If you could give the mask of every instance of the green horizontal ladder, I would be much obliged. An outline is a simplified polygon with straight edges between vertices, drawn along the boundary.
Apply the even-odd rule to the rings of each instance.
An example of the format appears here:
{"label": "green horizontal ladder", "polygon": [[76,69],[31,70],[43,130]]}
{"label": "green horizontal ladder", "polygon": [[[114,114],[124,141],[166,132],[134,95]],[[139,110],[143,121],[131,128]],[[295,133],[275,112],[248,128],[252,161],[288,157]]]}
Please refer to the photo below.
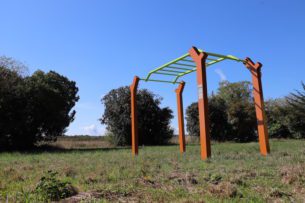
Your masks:
{"label": "green horizontal ladder", "polygon": [[[182,56],[171,61],[149,72],[146,78],[141,78],[141,80],[145,81],[162,82],[175,84],[177,83],[181,83],[177,80],[181,77],[185,75],[193,72],[196,71],[196,65],[190,56],[188,52]],[[206,63],[206,67],[208,67],[219,62],[226,60],[233,60],[239,62],[243,62],[243,60],[231,55],[224,55],[207,52],[203,52],[207,54],[208,54],[207,62]],[[152,79],[152,75],[161,75],[170,76],[174,78],[172,80],[168,80]],[[204,51],[200,50],[198,51],[202,52]]]}

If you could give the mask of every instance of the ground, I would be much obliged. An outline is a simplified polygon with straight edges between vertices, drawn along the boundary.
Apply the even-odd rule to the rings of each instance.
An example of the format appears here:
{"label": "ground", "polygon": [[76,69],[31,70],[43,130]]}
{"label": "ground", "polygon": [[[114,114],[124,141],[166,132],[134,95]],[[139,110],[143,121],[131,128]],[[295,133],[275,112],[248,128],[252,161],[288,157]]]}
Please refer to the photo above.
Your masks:
{"label": "ground", "polygon": [[[200,159],[200,145],[187,145],[187,152],[181,156],[177,145],[165,146],[145,146],[140,148],[138,157],[132,157],[130,148],[98,148],[98,140],[77,140],[75,145],[64,143],[70,140],[63,140],[55,146],[67,145],[66,149],[31,152],[0,152],[0,202],[41,202],[41,196],[35,189],[41,178],[50,170],[58,173],[58,179],[68,181],[76,188],[78,194],[64,200],[70,202],[211,202],[305,202],[305,140],[271,140],[271,154],[266,157],[259,155],[258,143],[212,143],[212,158],[205,162]],[[102,146],[104,141],[99,141]],[[78,149],[67,149],[67,148],[80,148]]]}

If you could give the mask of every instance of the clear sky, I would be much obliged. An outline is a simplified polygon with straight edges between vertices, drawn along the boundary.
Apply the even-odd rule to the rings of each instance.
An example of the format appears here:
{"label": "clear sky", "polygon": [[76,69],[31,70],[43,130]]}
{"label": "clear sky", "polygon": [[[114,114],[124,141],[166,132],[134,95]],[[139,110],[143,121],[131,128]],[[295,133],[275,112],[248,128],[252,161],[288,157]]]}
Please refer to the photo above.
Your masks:
{"label": "clear sky", "polygon": [[[67,134],[102,134],[106,129],[98,121],[103,112],[103,106],[100,101],[101,97],[114,88],[130,84],[134,75],[143,77],[152,69],[186,53],[192,45],[207,51],[224,54],[229,54],[242,58],[249,56],[255,61],[261,61],[263,65],[263,82],[265,99],[285,96],[290,92],[301,87],[301,80],[305,81],[305,0],[262,0],[240,1],[170,0],[113,0],[109,1],[95,0],[38,0],[34,1],[0,0],[0,54],[12,57],[25,63],[29,68],[31,73],[38,69],[46,71],[54,70],[77,82],[80,99],[75,108],[77,112],[75,121],[69,126]],[[220,79],[226,79],[230,81],[251,80],[250,74],[243,65],[235,62],[224,62],[210,67],[207,71],[209,92],[216,90]],[[162,105],[171,107],[176,112],[175,85],[159,83],[146,83],[142,82],[139,88],[148,88],[164,98]],[[184,92],[184,107],[197,100],[195,72],[184,78],[186,85]],[[177,122],[174,118],[172,122],[173,127],[177,128]]]}

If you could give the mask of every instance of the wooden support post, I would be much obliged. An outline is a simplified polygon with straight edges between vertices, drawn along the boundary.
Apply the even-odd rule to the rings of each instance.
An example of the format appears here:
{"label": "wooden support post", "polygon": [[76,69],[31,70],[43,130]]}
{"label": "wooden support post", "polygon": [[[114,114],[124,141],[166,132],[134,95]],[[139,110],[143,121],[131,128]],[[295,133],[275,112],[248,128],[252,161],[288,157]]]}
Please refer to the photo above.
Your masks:
{"label": "wooden support post", "polygon": [[135,76],[132,84],[130,87],[131,97],[131,124],[132,148],[132,155],[138,155],[138,129],[137,110],[137,104],[136,99],[137,89],[139,81],[139,77]]}
{"label": "wooden support post", "polygon": [[250,58],[246,58],[244,63],[245,65],[250,71],[252,75],[253,91],[256,113],[258,129],[259,142],[260,148],[260,153],[265,156],[270,152],[269,142],[268,135],[267,125],[265,112],[264,105],[263,93],[261,77],[261,70],[262,64],[258,62],[255,65],[254,63]]}
{"label": "wooden support post", "polygon": [[198,102],[199,116],[200,134],[201,154],[201,158],[204,160],[210,157],[211,156],[210,135],[209,127],[208,106],[207,81],[206,78],[206,59],[208,55],[206,53],[202,52],[200,53],[196,47],[192,47],[189,52],[190,55],[193,59],[196,64],[197,70],[197,74],[198,96]]}
{"label": "wooden support post", "polygon": [[183,106],[183,102],[182,95],[185,84],[185,82],[181,82],[176,90],[175,90],[177,98],[178,117],[179,137],[180,153],[184,153],[186,148],[185,147],[185,138],[184,123]]}

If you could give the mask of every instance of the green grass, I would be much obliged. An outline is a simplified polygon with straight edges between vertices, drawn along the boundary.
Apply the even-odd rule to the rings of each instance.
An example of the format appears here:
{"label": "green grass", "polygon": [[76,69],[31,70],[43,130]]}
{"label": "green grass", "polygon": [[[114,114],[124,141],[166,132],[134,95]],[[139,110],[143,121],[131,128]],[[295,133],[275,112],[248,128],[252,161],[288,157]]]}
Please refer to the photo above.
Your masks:
{"label": "green grass", "polygon": [[14,152],[6,152],[0,153],[0,202],[5,202],[8,198],[8,202],[39,202],[40,195],[34,192],[40,178],[50,170],[58,172],[60,180],[71,182],[79,191],[79,197],[84,202],[118,202],[122,201],[137,202],[235,202],[259,202],[283,200],[285,202],[305,202],[305,140],[271,140],[271,154],[265,158],[259,155],[258,143],[212,143],[212,158],[207,161],[200,160],[200,145],[187,145],[187,151],[184,155],[180,155],[178,146],[141,147],[138,157],[132,158],[130,149],[123,148],[115,149],[90,149],[31,152],[26,153]]}

